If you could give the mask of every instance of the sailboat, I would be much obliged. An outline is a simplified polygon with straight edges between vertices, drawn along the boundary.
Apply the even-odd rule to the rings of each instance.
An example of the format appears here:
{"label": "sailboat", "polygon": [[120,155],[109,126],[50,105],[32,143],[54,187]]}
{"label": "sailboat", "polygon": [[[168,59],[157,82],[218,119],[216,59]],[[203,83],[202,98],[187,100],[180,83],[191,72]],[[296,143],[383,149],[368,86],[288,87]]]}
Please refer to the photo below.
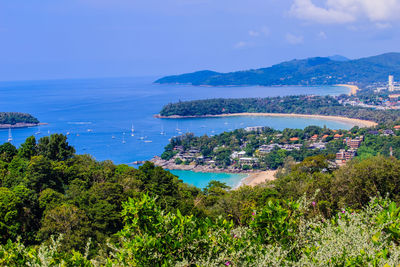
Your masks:
{"label": "sailboat", "polygon": [[178,124],[177,122],[176,131],[178,132],[182,131],[181,130],[178,125]]}
{"label": "sailboat", "polygon": [[164,132],[164,128],[162,124],[161,129],[160,135],[161,133],[161,135],[165,135],[167,133]]}
{"label": "sailboat", "polygon": [[39,125],[38,127],[38,131],[35,133],[36,135],[41,134],[40,127]]}
{"label": "sailboat", "polygon": [[13,140],[11,132],[11,128],[9,128],[9,131],[8,142],[11,142]]}
{"label": "sailboat", "polygon": [[123,138],[122,143],[125,144],[126,143],[125,138],[125,131],[123,134]]}
{"label": "sailboat", "polygon": [[131,135],[133,138],[134,134],[134,127],[132,123],[131,130]]}

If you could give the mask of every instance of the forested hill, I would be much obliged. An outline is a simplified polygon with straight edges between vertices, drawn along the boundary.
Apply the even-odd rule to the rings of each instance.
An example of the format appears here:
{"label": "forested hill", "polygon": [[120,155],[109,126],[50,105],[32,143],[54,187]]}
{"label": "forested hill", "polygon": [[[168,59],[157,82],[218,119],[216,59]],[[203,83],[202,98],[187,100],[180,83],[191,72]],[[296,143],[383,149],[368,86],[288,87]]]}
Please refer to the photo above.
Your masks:
{"label": "forested hill", "polygon": [[39,122],[39,120],[33,116],[29,114],[25,113],[13,112],[0,112],[0,125],[8,124],[10,125],[14,125],[19,123],[30,124],[38,124]]}
{"label": "forested hill", "polygon": [[221,73],[210,71],[201,71],[187,74],[163,77],[155,82],[161,84],[170,83],[200,85],[220,86],[235,85],[262,85],[266,86],[283,85],[331,85],[350,82],[355,82],[361,84],[386,81],[389,74],[400,76],[400,53],[387,53],[382,55],[352,60],[341,60],[336,57],[318,57],[299,60],[294,60],[278,64],[265,68],[227,73]]}
{"label": "forested hill", "polygon": [[398,120],[400,116],[400,110],[376,110],[352,106],[343,106],[335,98],[328,96],[289,96],[281,97],[259,98],[223,99],[212,99],[188,101],[182,101],[175,103],[170,103],[164,106],[159,114],[164,117],[177,116],[188,117],[195,116],[219,115],[241,113],[292,113],[314,115],[341,116],[350,118],[374,121],[378,123],[391,123]]}

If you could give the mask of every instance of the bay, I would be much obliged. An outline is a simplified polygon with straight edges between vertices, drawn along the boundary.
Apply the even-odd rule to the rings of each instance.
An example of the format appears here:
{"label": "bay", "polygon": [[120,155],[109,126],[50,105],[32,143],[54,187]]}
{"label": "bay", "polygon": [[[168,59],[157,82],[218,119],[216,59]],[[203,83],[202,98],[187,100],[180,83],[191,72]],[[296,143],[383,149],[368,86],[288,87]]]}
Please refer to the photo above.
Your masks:
{"label": "bay", "polygon": [[[68,134],[68,142],[74,146],[79,154],[91,154],[98,160],[111,160],[117,164],[129,164],[138,160],[150,160],[153,156],[162,154],[164,146],[168,144],[168,139],[181,133],[192,132],[198,135],[208,134],[213,135],[226,131],[251,126],[268,126],[276,129],[293,128],[303,128],[309,125],[325,126],[335,129],[348,129],[353,126],[347,123],[308,118],[272,117],[235,117],[213,118],[169,119],[157,119],[152,116],[158,113],[165,104],[178,101],[213,98],[225,98],[262,97],[305,94],[328,95],[336,95],[349,92],[347,88],[334,86],[326,87],[300,87],[296,86],[284,87],[197,87],[186,85],[160,85],[151,83],[158,77],[138,77],[132,78],[84,79],[33,81],[0,82],[0,111],[10,111],[27,112],[37,117],[41,121],[49,124],[39,127],[12,129],[13,144],[18,146],[28,137],[33,135],[39,138],[52,133],[59,133]],[[189,183],[195,184],[194,180],[207,181],[217,176],[213,175],[198,174],[198,178],[188,177],[183,171],[180,178]],[[6,142],[8,138],[8,129],[0,130],[0,142]],[[134,136],[131,135],[132,124],[134,129]],[[238,175],[236,181],[243,177]]]}

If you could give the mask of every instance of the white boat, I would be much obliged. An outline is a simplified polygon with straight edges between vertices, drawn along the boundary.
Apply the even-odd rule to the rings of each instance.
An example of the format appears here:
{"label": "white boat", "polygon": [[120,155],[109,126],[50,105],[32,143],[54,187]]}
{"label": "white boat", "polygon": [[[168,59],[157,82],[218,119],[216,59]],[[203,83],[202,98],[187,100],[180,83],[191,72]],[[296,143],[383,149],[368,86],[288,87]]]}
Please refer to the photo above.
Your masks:
{"label": "white boat", "polygon": [[131,135],[133,138],[134,134],[134,127],[132,123],[131,130]]}
{"label": "white boat", "polygon": [[11,130],[11,128],[9,128],[8,142],[11,142],[13,140]]}
{"label": "white boat", "polygon": [[126,143],[125,138],[125,131],[123,134],[123,138],[122,143],[125,144]]}
{"label": "white boat", "polygon": [[67,136],[70,135],[70,132],[67,132],[66,134]]}
{"label": "white boat", "polygon": [[38,131],[35,133],[36,135],[41,134],[40,127],[39,125],[38,127]]}
{"label": "white boat", "polygon": [[94,130],[90,129],[87,129],[87,132],[92,132]]}
{"label": "white boat", "polygon": [[151,143],[153,141],[149,140],[146,140],[143,142],[147,143]]}
{"label": "white boat", "polygon": [[115,139],[116,138],[113,134],[112,137],[112,139]]}
{"label": "white boat", "polygon": [[164,128],[162,124],[161,129],[160,135],[161,133],[161,135],[165,135],[167,133],[164,132]]}
{"label": "white boat", "polygon": [[177,122],[176,131],[178,132],[182,131],[181,130],[178,125],[178,124]]}

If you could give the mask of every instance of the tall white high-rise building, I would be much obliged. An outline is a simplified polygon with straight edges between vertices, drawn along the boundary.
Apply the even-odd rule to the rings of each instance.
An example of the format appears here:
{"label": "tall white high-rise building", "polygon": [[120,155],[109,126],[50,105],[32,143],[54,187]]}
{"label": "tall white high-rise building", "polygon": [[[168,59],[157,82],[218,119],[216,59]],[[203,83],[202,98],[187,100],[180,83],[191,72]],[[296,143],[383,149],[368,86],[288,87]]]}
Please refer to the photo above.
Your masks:
{"label": "tall white high-rise building", "polygon": [[388,80],[388,87],[389,91],[394,91],[394,77],[393,75],[389,75]]}

